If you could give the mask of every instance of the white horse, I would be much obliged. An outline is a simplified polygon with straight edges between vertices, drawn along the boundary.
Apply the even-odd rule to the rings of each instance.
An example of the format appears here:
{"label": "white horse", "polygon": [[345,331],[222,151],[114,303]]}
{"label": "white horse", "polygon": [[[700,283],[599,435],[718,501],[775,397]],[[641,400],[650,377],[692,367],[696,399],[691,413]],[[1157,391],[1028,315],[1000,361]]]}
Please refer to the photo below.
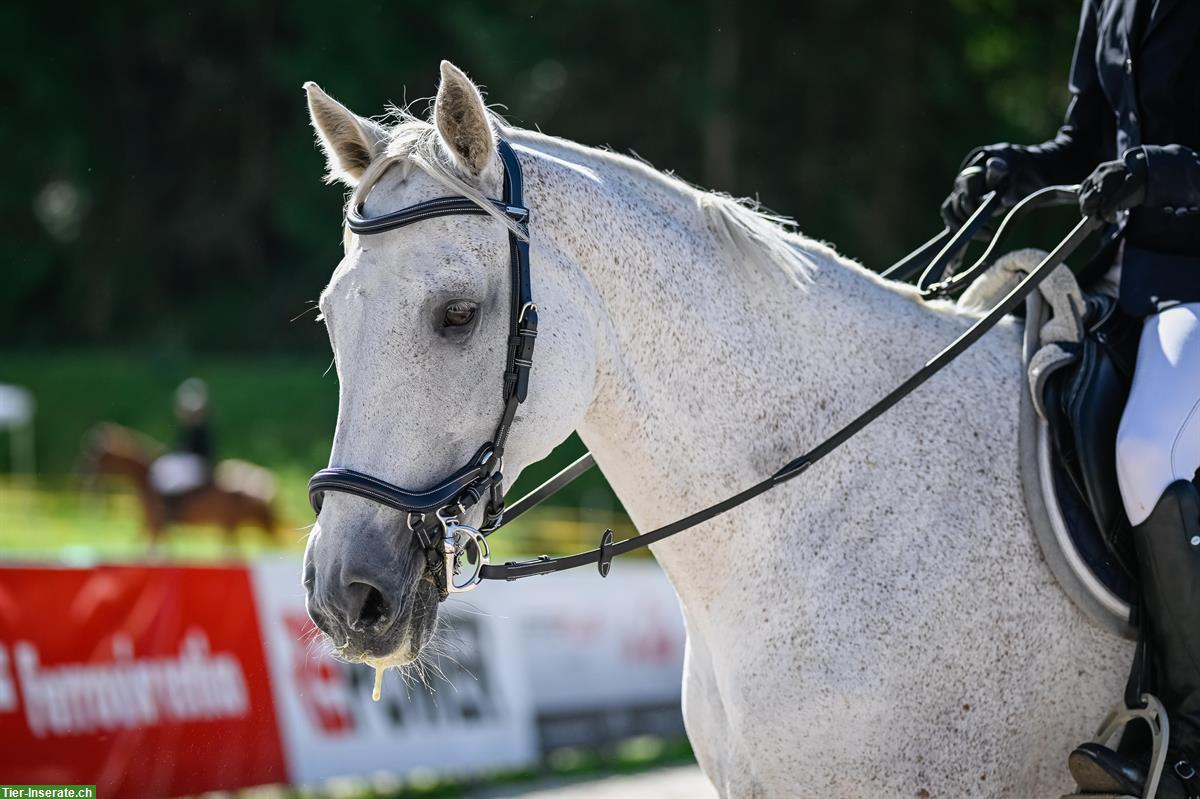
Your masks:
{"label": "white horse", "polygon": [[[700,527],[652,547],[681,600],[688,633],[684,683],[684,717],[699,763],[724,797],[1051,797],[1070,787],[1064,759],[1118,696],[1130,646],[1088,622],[1050,576],[1026,517],[1018,476],[1017,423],[1022,381],[1018,322],[1007,320],[947,370],[800,478]],[[947,303],[922,303],[911,288],[890,282],[727,196],[705,192],[633,159],[505,125],[486,110],[477,87],[445,61],[430,122],[403,115],[391,127],[354,115],[310,82],[308,104],[333,178],[353,187],[369,218],[444,194],[499,197],[498,135],[513,144],[525,174],[534,290],[542,321],[530,393],[512,429],[504,465],[510,479],[577,429],[639,528],[646,530],[697,510],[760,480],[895,386],[975,318]],[[340,405],[331,462],[414,488],[436,482],[466,462],[497,424],[508,320],[509,265],[505,223],[496,217],[442,217],[367,238],[345,234],[345,256],[320,299],[340,376]],[[429,640],[438,603],[423,557],[396,512],[350,495],[330,494],[309,542],[305,571],[311,611],[345,657],[406,664]],[[485,608],[489,591],[520,591],[520,585],[487,584],[474,598]],[[367,612],[382,621],[363,632],[345,620]]]}

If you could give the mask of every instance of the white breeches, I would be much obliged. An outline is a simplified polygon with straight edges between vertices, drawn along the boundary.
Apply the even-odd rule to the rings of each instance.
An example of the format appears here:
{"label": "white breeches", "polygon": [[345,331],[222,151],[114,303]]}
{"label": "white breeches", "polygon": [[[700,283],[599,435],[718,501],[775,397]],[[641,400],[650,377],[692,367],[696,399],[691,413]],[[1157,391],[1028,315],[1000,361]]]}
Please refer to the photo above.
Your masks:
{"label": "white breeches", "polygon": [[174,496],[194,490],[206,484],[208,480],[207,461],[202,457],[193,453],[181,452],[171,452],[161,456],[151,463],[149,474],[150,484],[156,491],[165,496]]}
{"label": "white breeches", "polygon": [[1169,308],[1144,320],[1131,392],[1120,424],[1116,446],[1118,481],[1125,509],[1132,525],[1140,524],[1149,516],[1167,486],[1179,479],[1192,479],[1200,465],[1200,303],[1189,303]]}

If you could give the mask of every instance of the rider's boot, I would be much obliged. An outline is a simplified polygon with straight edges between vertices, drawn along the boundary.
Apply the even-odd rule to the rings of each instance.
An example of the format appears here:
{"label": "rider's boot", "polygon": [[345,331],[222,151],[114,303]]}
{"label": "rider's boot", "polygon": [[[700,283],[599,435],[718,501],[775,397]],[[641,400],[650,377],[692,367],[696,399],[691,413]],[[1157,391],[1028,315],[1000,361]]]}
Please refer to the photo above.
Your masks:
{"label": "rider's boot", "polygon": [[[1193,482],[1180,480],[1170,484],[1147,520],[1133,528],[1145,611],[1144,623],[1149,623],[1156,666],[1155,683],[1169,719],[1169,751],[1156,799],[1200,799],[1200,682],[1200,491]],[[1141,797],[1146,778],[1146,758],[1139,762],[1098,744],[1085,744],[1072,752],[1069,765],[1082,793],[1118,793]]]}

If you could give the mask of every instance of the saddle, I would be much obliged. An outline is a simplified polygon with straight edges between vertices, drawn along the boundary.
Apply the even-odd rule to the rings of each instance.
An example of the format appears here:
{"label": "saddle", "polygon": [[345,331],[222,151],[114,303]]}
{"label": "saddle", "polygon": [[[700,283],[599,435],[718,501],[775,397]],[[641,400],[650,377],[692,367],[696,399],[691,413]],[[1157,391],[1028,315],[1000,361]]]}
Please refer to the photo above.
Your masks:
{"label": "saddle", "polygon": [[[1059,582],[1083,612],[1108,630],[1131,640],[1137,636],[1129,615],[1136,602],[1136,563],[1130,529],[1117,484],[1115,445],[1120,419],[1129,394],[1140,332],[1137,320],[1124,315],[1111,295],[1083,293],[1070,270],[1061,265],[1026,301],[1023,359],[1029,391],[1022,396],[1019,444],[1021,475],[1027,508],[1044,556]],[[977,307],[1003,293],[1037,263],[1043,253],[1026,249],[1003,257],[965,292],[959,305]]]}
{"label": "saddle", "polygon": [[1115,444],[1120,420],[1129,394],[1138,343],[1137,322],[1122,313],[1114,297],[1102,294],[1085,295],[1082,340],[1076,344],[1056,345],[1072,357],[1041,378],[1040,385],[1031,382],[1031,390],[1040,390],[1040,397],[1035,393],[1035,406],[1046,419],[1060,477],[1054,481],[1060,505],[1073,509],[1072,527],[1090,527],[1079,539],[1091,543],[1099,538],[1106,551],[1094,559],[1099,567],[1114,571],[1111,582],[1123,584],[1137,572],[1130,527],[1117,486]]}

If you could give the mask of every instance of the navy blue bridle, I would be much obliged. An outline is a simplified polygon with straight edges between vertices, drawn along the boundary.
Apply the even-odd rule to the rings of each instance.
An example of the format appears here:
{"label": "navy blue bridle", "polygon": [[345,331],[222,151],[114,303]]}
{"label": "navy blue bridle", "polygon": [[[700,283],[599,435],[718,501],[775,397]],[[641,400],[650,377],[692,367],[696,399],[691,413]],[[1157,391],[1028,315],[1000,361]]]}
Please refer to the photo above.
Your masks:
{"label": "navy blue bridle", "polygon": [[[432,488],[416,492],[354,470],[334,467],[319,470],[309,481],[309,497],[314,510],[319,514],[326,492],[338,492],[359,496],[407,514],[407,525],[430,556],[431,568],[447,570],[442,594],[471,589],[478,583],[478,570],[470,582],[457,586],[452,578],[463,550],[486,555],[487,547],[484,537],[499,527],[504,515],[503,456],[505,444],[519,406],[527,397],[539,316],[532,298],[527,233],[529,210],[523,206],[523,183],[520,165],[510,144],[502,139],[497,145],[504,172],[502,200],[487,200],[495,209],[517,224],[524,235],[508,230],[511,282],[508,347],[502,388],[503,412],[492,439],[481,446],[467,464]],[[426,201],[378,217],[364,218],[362,204],[352,207],[346,215],[347,228],[360,236],[390,231],[433,218],[458,215],[489,215],[475,200],[462,196],[447,196]],[[484,520],[478,531],[458,523],[463,514],[484,499]]]}

